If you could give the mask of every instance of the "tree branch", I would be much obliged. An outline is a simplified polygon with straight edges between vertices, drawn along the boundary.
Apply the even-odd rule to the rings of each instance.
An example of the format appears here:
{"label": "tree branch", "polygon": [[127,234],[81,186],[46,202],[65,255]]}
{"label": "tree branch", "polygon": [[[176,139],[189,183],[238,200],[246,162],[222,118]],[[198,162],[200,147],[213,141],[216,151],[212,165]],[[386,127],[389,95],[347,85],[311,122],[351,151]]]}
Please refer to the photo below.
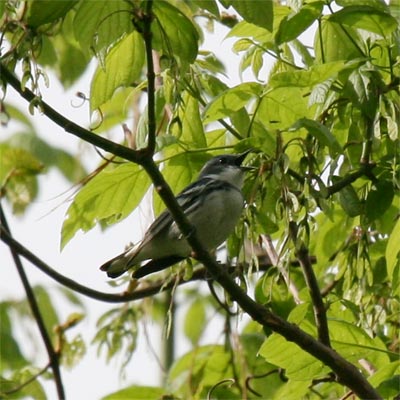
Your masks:
{"label": "tree branch", "polygon": [[[59,273],[31,252],[21,244],[10,236],[3,226],[0,226],[0,239],[9,246],[11,250],[29,261],[47,275],[59,283],[81,294],[96,300],[113,303],[122,303],[141,299],[152,296],[163,291],[171,289],[176,284],[174,280],[167,284],[163,281],[131,293],[116,294],[103,292],[92,289],[73,280]],[[195,271],[191,279],[186,281],[181,277],[179,277],[179,284],[183,284],[194,280],[204,279],[206,270],[202,268],[202,270]]]}
{"label": "tree branch", "polygon": [[[226,270],[221,267],[201,245],[191,225],[179,206],[173,194],[153,160],[148,157],[148,151],[135,151],[93,134],[62,116],[43,101],[39,104],[44,114],[68,132],[90,143],[125,159],[142,165],[152,180],[157,191],[171,213],[179,228],[198,258],[207,269],[213,278],[220,284],[252,319],[280,334],[288,340],[293,342],[331,368],[337,375],[340,382],[354,391],[360,398],[379,399],[379,395],[354,365],[350,363],[330,348],[306,333],[294,325],[289,323],[272,313],[265,307],[255,302],[235,283]],[[0,64],[2,75],[5,81],[15,88],[20,95],[28,101],[33,101],[36,97],[30,90],[21,90],[21,84],[15,76]]]}
{"label": "tree branch", "polygon": [[[142,289],[137,289],[132,293],[124,292],[120,294],[110,293],[100,291],[92,289],[73,280],[61,274],[51,267],[8,234],[4,227],[0,225],[0,239],[14,251],[31,263],[48,276],[64,286],[87,297],[100,301],[112,303],[121,303],[143,299],[171,289],[175,286],[179,286],[188,283],[199,280],[208,280],[208,273],[205,267],[195,269],[191,277],[187,279],[180,275],[172,278],[170,282],[167,282],[163,279],[148,285]],[[259,265],[259,271],[267,271],[273,264],[265,263]],[[237,266],[230,266],[225,265],[223,266],[229,273],[233,273],[237,270]],[[300,263],[294,259],[290,265],[297,267]]]}
{"label": "tree branch", "polygon": [[[73,122],[62,115],[41,99],[40,100],[37,106],[49,119],[69,133],[91,144],[115,155],[135,163],[142,164],[143,160],[146,156],[146,152],[133,150],[125,146],[121,145],[97,135]],[[27,101],[31,102],[39,99],[32,91],[27,88],[22,88],[21,83],[13,73],[0,62],[0,76],[3,81],[15,89],[19,95]]]}
{"label": "tree branch", "polygon": [[[239,305],[256,321],[262,325],[267,326],[284,337],[289,341],[293,342],[306,351],[329,366],[336,374],[340,383],[347,386],[362,398],[379,399],[379,395],[362,375],[355,366],[348,362],[333,350],[318,341],[294,325],[289,323],[272,313],[268,309],[252,300],[229,276],[227,271],[222,268],[223,273],[220,277],[219,282]],[[67,286],[76,291],[97,300],[115,303],[119,303],[144,298],[172,288],[176,285],[175,280],[167,284],[162,283],[127,294],[120,295],[100,292],[89,288],[59,274],[13,239],[1,228],[1,240],[12,248],[16,252],[31,262],[44,272],[60,283]],[[205,278],[207,270],[204,268],[194,271],[191,281]],[[187,282],[180,277],[179,285]]]}
{"label": "tree branch", "polygon": [[[48,333],[38,304],[34,293],[24,269],[20,258],[16,251],[12,248],[10,248],[11,253],[16,267],[25,291],[30,308],[40,332],[44,344],[49,357],[49,363],[53,372],[58,398],[61,400],[65,399],[65,394],[60,371],[59,360],[59,355],[53,347],[51,339]],[[0,221],[3,228],[1,229],[11,237],[10,230],[1,203],[0,204]]]}
{"label": "tree branch", "polygon": [[[306,283],[309,289],[313,307],[316,326],[319,340],[328,347],[331,347],[326,312],[325,306],[322,297],[319,287],[309,256],[308,250],[304,244],[301,244],[299,248],[295,251],[303,271]],[[289,224],[289,231],[292,241],[297,249],[297,224],[292,220]]]}
{"label": "tree branch", "polygon": [[142,34],[145,45],[147,68],[147,88],[148,104],[147,108],[148,112],[148,141],[147,148],[148,154],[153,155],[155,150],[156,142],[156,127],[155,104],[155,76],[153,59],[152,40],[152,35],[151,26],[153,18],[152,10],[153,0],[146,0],[146,10],[144,16],[142,17],[143,23],[143,30]]}

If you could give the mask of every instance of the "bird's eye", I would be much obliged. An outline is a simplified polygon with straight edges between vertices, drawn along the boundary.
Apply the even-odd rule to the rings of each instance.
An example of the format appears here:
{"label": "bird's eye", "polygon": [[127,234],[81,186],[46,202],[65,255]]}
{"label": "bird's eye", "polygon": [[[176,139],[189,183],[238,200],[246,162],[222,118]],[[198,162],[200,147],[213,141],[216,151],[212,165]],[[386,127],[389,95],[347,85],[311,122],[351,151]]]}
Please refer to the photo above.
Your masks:
{"label": "bird's eye", "polygon": [[220,164],[226,164],[227,162],[228,161],[224,158],[220,158],[219,161]]}

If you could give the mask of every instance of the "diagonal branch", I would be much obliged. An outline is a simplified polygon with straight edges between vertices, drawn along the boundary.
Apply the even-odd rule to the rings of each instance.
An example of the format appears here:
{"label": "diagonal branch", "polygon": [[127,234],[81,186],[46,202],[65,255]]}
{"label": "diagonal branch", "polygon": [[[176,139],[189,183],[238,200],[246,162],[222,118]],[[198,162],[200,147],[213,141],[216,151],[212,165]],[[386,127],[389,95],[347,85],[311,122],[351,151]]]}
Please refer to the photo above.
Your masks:
{"label": "diagonal branch", "polygon": [[[95,134],[70,120],[62,115],[41,99],[40,99],[37,106],[49,119],[69,133],[91,144],[126,160],[140,164],[144,161],[142,161],[146,154],[140,151],[136,151]],[[7,83],[16,90],[18,94],[28,102],[36,101],[39,99],[32,91],[27,88],[23,88],[20,81],[4,64],[0,62],[0,76],[3,81],[7,84]]]}
{"label": "diagonal branch", "polygon": [[[326,312],[325,306],[322,297],[316,277],[313,270],[308,250],[304,244],[301,244],[299,249],[297,249],[296,253],[303,271],[304,278],[309,289],[310,294],[313,307],[316,326],[317,326],[318,338],[322,343],[331,348]],[[289,224],[289,232],[292,240],[296,247],[297,241],[297,224],[292,220]]]}
{"label": "diagonal branch", "polygon": [[[58,398],[61,400],[65,399],[65,395],[61,375],[59,363],[59,355],[54,348],[49,333],[48,333],[38,304],[34,293],[24,269],[20,258],[16,251],[12,248],[10,248],[11,253],[16,267],[25,291],[26,293],[28,302],[32,313],[40,332],[44,344],[49,357],[49,363],[53,372]],[[10,229],[0,202],[0,221],[4,231],[11,237]]]}
{"label": "diagonal branch", "polygon": [[[337,353],[312,337],[293,324],[289,323],[277,316],[266,308],[252,300],[231,278],[227,270],[216,264],[211,268],[220,268],[221,274],[217,280],[227,291],[231,296],[254,320],[280,334],[288,340],[295,343],[304,350],[323,362],[330,367],[338,377],[339,382],[353,390],[359,397],[373,399],[380,399],[379,395],[354,365],[348,362]],[[176,284],[174,280],[166,285],[162,283],[128,294],[121,295],[99,292],[79,284],[72,280],[57,273],[13,239],[1,229],[1,240],[13,248],[16,253],[20,254],[38,267],[52,278],[78,292],[95,299],[115,303],[125,302],[150,296],[171,288]],[[204,279],[206,270],[202,269],[194,271],[192,280]],[[184,279],[180,278],[179,284],[185,283]]]}
{"label": "diagonal branch", "polygon": [[[196,254],[197,258],[201,261],[211,275],[230,295],[252,319],[280,334],[288,340],[293,342],[331,368],[337,374],[339,382],[353,390],[360,398],[379,399],[379,395],[354,365],[350,363],[325,344],[317,340],[300,329],[295,325],[291,324],[274,314],[267,308],[257,303],[246,294],[234,281],[227,271],[219,265],[211,255],[203,248],[189,222],[179,206],[170,188],[165,181],[157,166],[149,155],[149,150],[135,151],[93,134],[65,118],[44,102],[40,101],[40,107],[44,114],[66,131],[94,145],[125,159],[142,165],[152,180],[157,191],[172,215],[182,233]],[[18,79],[0,63],[2,77],[7,82],[24,98],[30,102],[36,99],[35,95],[27,89],[23,90]],[[148,122],[155,124],[155,121]],[[154,139],[149,139],[149,143]]]}

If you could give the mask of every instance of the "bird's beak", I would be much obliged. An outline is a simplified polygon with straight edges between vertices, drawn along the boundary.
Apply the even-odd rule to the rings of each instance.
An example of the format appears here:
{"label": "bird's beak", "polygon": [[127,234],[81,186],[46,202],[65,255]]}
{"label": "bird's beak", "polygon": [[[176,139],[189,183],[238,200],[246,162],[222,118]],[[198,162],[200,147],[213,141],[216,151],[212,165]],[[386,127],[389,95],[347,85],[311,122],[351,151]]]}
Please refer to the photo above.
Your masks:
{"label": "bird's beak", "polygon": [[239,166],[244,170],[249,170],[253,168],[254,167],[249,167],[241,166],[242,163],[246,157],[252,150],[253,149],[249,149],[244,152],[238,155],[237,156],[235,162],[236,165]]}

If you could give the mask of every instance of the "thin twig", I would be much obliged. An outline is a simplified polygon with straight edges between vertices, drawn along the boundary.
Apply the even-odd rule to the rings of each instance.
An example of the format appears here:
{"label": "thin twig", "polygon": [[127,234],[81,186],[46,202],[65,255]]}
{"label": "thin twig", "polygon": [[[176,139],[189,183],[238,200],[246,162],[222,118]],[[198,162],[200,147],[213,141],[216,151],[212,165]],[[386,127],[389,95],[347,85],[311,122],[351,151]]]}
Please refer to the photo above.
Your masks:
{"label": "thin twig", "polygon": [[293,297],[296,304],[301,304],[302,302],[299,292],[286,269],[282,267],[281,263],[279,261],[279,257],[273,244],[270,236],[262,234],[261,238],[266,252],[273,265],[276,266],[280,273],[283,277],[288,288]]}
{"label": "thin twig", "polygon": [[[319,340],[327,346],[331,348],[326,312],[325,307],[316,277],[310,261],[308,250],[305,245],[302,244],[296,253],[301,265],[306,282],[309,289],[312,302]],[[296,247],[297,244],[297,226],[295,222],[291,221],[289,224],[289,230],[291,238]]]}
{"label": "thin twig", "polygon": [[[20,257],[14,249],[10,247],[10,250],[16,267],[25,291],[30,308],[39,330],[49,358],[49,363],[53,372],[58,398],[60,400],[65,399],[65,395],[61,375],[59,363],[59,355],[53,347],[52,341],[48,332],[47,331],[41,312],[34,293],[24,269]],[[4,231],[11,237],[11,235],[7,220],[0,202],[0,221]]]}
{"label": "thin twig", "polygon": [[277,368],[276,368],[265,373],[256,375],[252,375],[247,377],[245,382],[246,384],[246,388],[252,393],[258,397],[262,397],[262,395],[253,389],[250,384],[252,380],[254,380],[269,377],[267,376],[274,374],[274,373],[278,373],[281,371]]}
{"label": "thin twig", "polygon": [[50,362],[48,362],[46,366],[41,369],[36,373],[33,375],[28,379],[15,387],[11,389],[2,391],[3,394],[10,395],[19,391],[28,385],[33,382],[40,376],[44,374],[51,366]]}
{"label": "thin twig", "polygon": [[142,34],[145,46],[147,69],[147,89],[148,130],[148,139],[147,150],[148,154],[152,156],[154,154],[156,143],[156,125],[155,102],[155,76],[153,59],[152,40],[152,35],[151,26],[153,18],[152,10],[153,0],[147,0],[145,12],[143,16],[142,15],[143,29]]}

